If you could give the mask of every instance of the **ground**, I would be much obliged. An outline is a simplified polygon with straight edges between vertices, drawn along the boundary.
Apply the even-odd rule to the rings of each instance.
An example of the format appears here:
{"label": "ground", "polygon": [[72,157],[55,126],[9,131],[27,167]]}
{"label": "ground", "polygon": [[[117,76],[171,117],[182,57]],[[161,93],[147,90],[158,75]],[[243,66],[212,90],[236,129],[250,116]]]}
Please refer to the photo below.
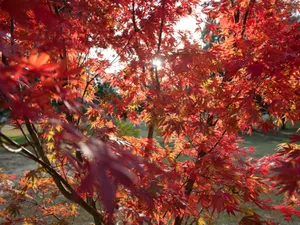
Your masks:
{"label": "ground", "polygon": [[[30,160],[20,155],[7,152],[2,149],[0,151],[0,168],[2,168],[6,174],[13,174],[17,176],[22,175],[23,172],[27,170],[33,169],[38,165],[31,160]],[[2,132],[13,139],[14,140],[18,142],[21,139],[22,133],[18,130],[12,128],[14,127],[10,126],[5,126],[2,128]]]}
{"label": "ground", "polygon": [[[259,132],[254,132],[251,136],[247,135],[242,135],[244,142],[241,144],[246,147],[252,146],[256,148],[256,153],[253,155],[256,157],[261,157],[265,155],[272,154],[280,143],[287,141],[289,136],[297,130],[291,127],[290,129],[280,131],[275,134],[263,134]],[[24,171],[32,169],[37,165],[30,160],[23,157],[19,155],[14,155],[11,153],[6,152],[2,149],[0,149],[0,168],[2,168],[5,173],[20,176]],[[223,215],[221,215],[217,223],[219,225],[225,225],[238,224],[237,219]],[[12,127],[6,126],[2,131],[17,141],[18,141],[21,134],[17,131],[12,129]],[[85,214],[81,214],[72,224],[79,224],[83,225],[88,224],[88,218]],[[279,218],[281,220],[280,224],[300,225],[300,219],[295,218],[294,222],[290,223],[286,223],[281,219]],[[272,218],[278,218],[278,215],[275,215],[271,213],[267,215],[264,215],[260,212],[262,216],[268,216]],[[147,132],[142,130],[142,136]],[[275,198],[275,202],[279,197]]]}
{"label": "ground", "polygon": [[[286,130],[281,130],[273,134],[264,134],[260,132],[255,132],[251,135],[242,135],[244,142],[241,144],[246,147],[253,147],[256,149],[254,157],[260,158],[264,156],[273,154],[276,150],[279,144],[285,142],[289,141],[289,136],[298,130],[295,128],[290,128]],[[257,213],[266,218],[266,217],[276,219],[280,225],[300,225],[300,218],[294,218],[293,222],[288,223],[283,220],[282,216],[275,213],[268,213],[258,209]],[[229,225],[238,224],[238,220],[233,217],[229,217],[226,215],[221,215],[216,225]],[[272,196],[273,202],[279,203],[283,196]]]}

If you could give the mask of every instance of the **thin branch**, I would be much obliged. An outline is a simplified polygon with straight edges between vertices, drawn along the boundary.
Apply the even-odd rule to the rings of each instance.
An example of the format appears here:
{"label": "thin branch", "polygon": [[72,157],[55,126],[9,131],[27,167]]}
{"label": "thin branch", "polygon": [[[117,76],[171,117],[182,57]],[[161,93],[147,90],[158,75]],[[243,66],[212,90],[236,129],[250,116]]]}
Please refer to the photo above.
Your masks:
{"label": "thin branch", "polygon": [[[164,19],[165,13],[164,14],[165,6],[165,0],[163,0],[162,3],[162,15],[159,31],[159,37],[157,47],[157,55],[159,54],[161,49],[162,39],[163,29],[164,23],[165,17]],[[160,91],[160,83],[158,73],[158,71],[157,66],[154,71],[155,75],[156,82],[157,86],[157,90]]]}
{"label": "thin branch", "polygon": [[157,87],[158,92],[160,92],[160,83],[158,74],[158,70],[156,66],[155,71],[155,76]]}
{"label": "thin branch", "polygon": [[[27,142],[30,144],[34,151],[36,155],[38,155],[36,151],[35,147],[31,141],[29,139],[25,133],[24,130],[21,125],[15,117],[15,119],[16,123],[19,129],[22,133]],[[4,101],[5,99],[5,102],[9,103],[7,98],[3,92],[1,91],[0,90],[1,96],[2,94]],[[11,111],[12,111],[12,108],[10,107],[7,108]]]}
{"label": "thin branch", "polygon": [[163,0],[162,1],[162,16],[160,26],[159,34],[159,38],[157,48],[157,54],[159,54],[161,47],[162,39],[163,29],[164,23],[164,19],[165,13],[164,15],[165,6],[165,2],[167,1]]}
{"label": "thin branch", "polygon": [[2,60],[3,65],[8,66],[9,66],[9,63],[7,58],[3,53],[2,51],[1,61]]}
{"label": "thin branch", "polygon": [[50,3],[49,0],[47,0],[48,7],[51,13],[53,13],[53,11]]}
{"label": "thin branch", "polygon": [[[43,206],[39,204],[35,201],[36,202],[33,202],[29,200],[28,201],[25,197],[24,201],[33,205],[41,208],[47,212],[48,211],[50,210],[48,210]],[[46,216],[52,216],[59,221],[61,221],[61,219],[53,213],[49,213],[48,215],[43,215]]]}
{"label": "thin branch", "polygon": [[19,148],[15,149],[11,148],[3,142],[1,140],[1,146],[6,150],[9,152],[14,153],[20,153],[22,150],[22,148]]}
{"label": "thin branch", "polygon": [[[163,216],[163,218],[164,218],[169,210],[170,206],[169,204]],[[184,186],[185,186],[189,179],[187,179],[180,187],[180,189]]]}
{"label": "thin branch", "polygon": [[[10,40],[11,50],[11,54],[15,53],[14,52],[13,45],[14,47],[14,20],[12,16],[10,19],[10,36],[11,34]],[[3,54],[3,51],[2,54],[1,58],[2,62],[5,66],[9,66],[8,58]]]}
{"label": "thin branch", "polygon": [[10,22],[10,26],[11,40],[11,52],[13,55],[14,51],[13,47],[14,45],[14,20],[12,16]]}
{"label": "thin branch", "polygon": [[71,186],[60,174],[58,174],[56,170],[51,167],[52,166],[46,163],[42,160],[34,155],[26,148],[22,146],[21,146],[12,140],[2,133],[0,131],[0,137],[4,138],[6,140],[12,145],[17,148],[21,148],[23,150],[21,152],[25,154],[34,161],[38,163],[46,169],[46,170],[53,179],[56,185],[62,194],[68,199],[73,202],[78,204],[94,217],[98,218],[101,223],[105,223],[102,215],[98,213],[95,209],[82,199]]}
{"label": "thin branch", "polygon": [[[207,154],[213,151],[217,146],[220,142],[224,136],[226,132],[226,130],[225,130],[217,141],[207,152],[201,151],[198,152],[198,161],[197,159],[196,164],[200,162],[203,157]],[[185,195],[187,199],[188,199],[193,189],[195,181],[196,181],[195,178],[191,177],[190,177],[186,183],[185,188]],[[183,216],[177,215],[175,219],[174,225],[180,225],[182,224]]]}
{"label": "thin branch", "polygon": [[16,120],[18,119],[15,120],[17,125],[19,129],[22,133],[24,137],[27,142],[33,149],[36,155],[38,155],[38,153],[36,151],[35,147],[31,141],[30,141],[28,137],[25,133],[24,129],[23,129],[21,124]]}
{"label": "thin branch", "polygon": [[145,148],[145,151],[146,155],[148,154],[151,148],[152,145],[153,147],[153,138],[155,126],[155,123],[152,121],[151,121],[148,127],[148,132],[147,136],[148,142]]}
{"label": "thin branch", "polygon": [[[116,60],[119,58],[120,54],[122,54],[125,50],[129,44],[134,35],[132,34],[129,38],[126,44],[121,50],[115,57],[108,65],[108,67],[112,65],[115,61]],[[89,85],[91,85],[91,84],[97,76],[98,76],[100,75],[96,74],[87,82],[82,95],[81,100],[83,103],[84,99],[84,98],[87,92]],[[79,116],[77,121],[77,125],[78,125],[81,119],[81,117]]]}
{"label": "thin branch", "polygon": [[[157,55],[159,55],[161,49],[162,39],[163,29],[165,18],[164,19],[165,15],[164,11],[165,9],[165,2],[167,1],[163,0],[162,3],[162,16],[160,24],[158,39],[157,50]],[[158,91],[160,92],[160,83],[159,79],[157,66],[156,68],[154,68],[155,77],[156,81],[156,86]]]}
{"label": "thin branch", "polygon": [[246,30],[246,25],[249,14],[252,9],[255,2],[255,0],[250,0],[249,4],[245,13],[242,26],[243,26],[242,29],[242,34],[241,32],[242,37],[243,37]]}
{"label": "thin branch", "polygon": [[225,134],[227,131],[228,130],[224,130],[222,134],[219,138],[217,142],[212,146],[210,150],[205,153],[207,154],[213,151],[217,146],[223,138]]}
{"label": "thin branch", "polygon": [[[62,48],[63,52],[62,55],[60,52],[60,58],[62,59],[66,59],[67,61],[67,52],[66,47],[65,38],[62,38],[63,50]],[[55,2],[53,6],[54,7],[54,11],[57,16],[60,17],[60,13],[57,5],[56,4]],[[63,34],[63,29],[62,25],[60,25],[60,29]]]}
{"label": "thin branch", "polygon": [[[187,137],[188,142],[189,142],[192,147],[193,148],[197,147],[194,145],[189,137]],[[177,155],[175,158],[177,160],[181,155],[184,150],[181,150]]]}
{"label": "thin branch", "polygon": [[135,16],[135,1],[133,0],[132,3],[132,18],[134,29],[135,32],[139,32],[139,28],[137,26]]}
{"label": "thin branch", "polygon": [[13,149],[7,145],[1,140],[3,139],[0,139],[0,143],[3,148],[8,151],[12,153],[18,153],[22,155],[23,156],[28,158],[28,156],[24,155],[20,150],[21,146],[16,142],[12,140],[6,136],[5,135],[1,135],[2,133],[0,132],[0,137],[1,137],[8,143],[16,148],[17,149]]}
{"label": "thin branch", "polygon": [[85,61],[86,61],[90,51],[91,47],[90,46],[86,54],[85,55],[85,56],[82,62],[80,64],[81,55],[78,61],[78,67],[84,66],[83,65]]}
{"label": "thin branch", "polygon": [[[118,59],[120,55],[126,48],[129,44],[133,36],[134,35],[131,35],[126,44],[122,49],[116,56],[108,65],[109,66],[111,66],[115,61],[116,60]],[[97,74],[95,74],[87,83],[84,89],[83,95],[82,96],[82,100],[83,100],[85,95],[87,91],[88,86],[90,85],[97,76],[100,76]]]}
{"label": "thin branch", "polygon": [[[162,3],[162,8],[163,14],[161,20],[159,32],[159,37],[157,47],[157,56],[159,53],[161,48],[162,38],[164,22],[164,14],[165,4],[165,0],[163,0]],[[151,142],[152,142],[155,126],[154,122],[151,122],[148,128],[148,133],[147,138],[151,140]],[[158,73],[158,69],[156,68],[158,67],[154,68],[154,72],[155,76],[156,87],[159,93],[160,91],[160,83]],[[148,144],[145,149],[145,152],[148,153],[149,151],[149,144]]]}
{"label": "thin branch", "polygon": [[40,139],[36,131],[33,127],[31,123],[28,119],[25,119],[25,124],[28,131],[33,141],[35,147],[37,151],[39,156],[41,157],[43,161],[49,165],[51,165],[51,164],[48,158],[45,154],[43,149],[42,146]]}

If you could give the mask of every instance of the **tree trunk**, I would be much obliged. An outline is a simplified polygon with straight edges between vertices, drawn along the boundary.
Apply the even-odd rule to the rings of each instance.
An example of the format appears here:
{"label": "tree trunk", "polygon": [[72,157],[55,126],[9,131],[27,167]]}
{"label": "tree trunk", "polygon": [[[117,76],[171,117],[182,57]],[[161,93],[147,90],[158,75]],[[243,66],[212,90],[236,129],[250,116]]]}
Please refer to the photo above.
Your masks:
{"label": "tree trunk", "polygon": [[102,224],[101,220],[102,222],[101,217],[100,215],[95,215],[93,216],[95,224],[96,225],[102,225],[103,223]]}
{"label": "tree trunk", "polygon": [[282,125],[281,129],[284,130],[286,130],[286,123],[285,125],[286,119],[284,114],[281,119],[282,121]]}

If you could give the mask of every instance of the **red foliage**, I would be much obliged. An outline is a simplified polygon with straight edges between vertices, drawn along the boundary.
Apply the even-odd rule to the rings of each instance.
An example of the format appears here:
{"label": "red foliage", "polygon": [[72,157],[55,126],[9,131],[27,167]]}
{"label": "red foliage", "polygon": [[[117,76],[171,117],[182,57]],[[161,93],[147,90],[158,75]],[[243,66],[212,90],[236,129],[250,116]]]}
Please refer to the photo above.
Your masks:
{"label": "red foliage", "polygon": [[[296,143],[284,145],[281,152],[256,160],[247,159],[253,149],[241,149],[239,132],[251,133],[253,125],[264,132],[274,131],[277,125],[270,120],[262,120],[262,110],[267,107],[270,118],[280,121],[283,115],[285,120],[300,121],[299,70],[299,56],[300,42],[299,23],[296,12],[299,7],[299,1],[256,1],[252,0],[203,2],[199,0],[162,1],[138,0],[111,1],[93,0],[89,1],[75,0],[71,1],[57,0],[38,1],[20,0],[2,0],[0,4],[0,47],[2,62],[0,69],[0,107],[9,111],[9,122],[22,131],[26,137],[25,143],[16,143],[1,132],[1,145],[9,151],[22,154],[38,163],[42,169],[32,171],[20,181],[22,197],[18,194],[13,198],[18,203],[28,195],[33,197],[37,191],[44,191],[56,197],[59,193],[88,212],[97,224],[109,224],[116,220],[126,221],[131,224],[169,224],[182,224],[184,220],[197,220],[207,215],[226,213],[234,216],[242,212],[245,204],[252,204],[264,210],[280,210],[288,220],[292,215],[299,215],[299,201],[294,201],[293,206],[282,205],[274,206],[264,195],[273,191],[288,193],[287,199],[299,198],[300,150]],[[199,43],[191,40],[189,31],[178,31],[176,23],[186,17],[195,18],[199,27],[205,16],[208,24],[203,40],[213,40],[214,36],[218,37],[206,51]],[[125,115],[134,124],[148,124],[148,138],[137,138],[118,135],[117,121]],[[4,216],[10,224],[23,221],[48,223],[37,216],[27,217],[18,215],[19,206],[14,203],[8,204]],[[56,218],[73,216],[63,213],[68,204],[54,204],[47,196],[41,204],[41,212]],[[252,211],[241,220],[240,224],[254,224],[269,223]],[[97,86],[98,82],[109,82],[116,92],[99,97]],[[108,62],[105,51],[112,52],[115,58]],[[116,65],[120,68],[113,74],[107,70]],[[290,141],[299,142],[299,136],[293,135]],[[153,60],[161,60],[161,66],[153,65]],[[154,137],[155,130],[163,140]]]}

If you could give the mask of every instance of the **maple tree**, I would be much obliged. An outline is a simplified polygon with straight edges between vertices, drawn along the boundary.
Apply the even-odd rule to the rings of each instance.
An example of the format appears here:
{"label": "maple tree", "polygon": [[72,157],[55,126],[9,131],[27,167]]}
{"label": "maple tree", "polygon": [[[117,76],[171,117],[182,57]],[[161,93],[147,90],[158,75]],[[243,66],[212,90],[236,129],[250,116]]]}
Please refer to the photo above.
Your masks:
{"label": "maple tree", "polygon": [[[293,215],[300,216],[299,205],[299,135],[291,136],[291,143],[283,144],[280,151],[271,156],[255,160],[248,157],[253,150],[241,148],[239,132],[251,133],[253,125],[265,132],[272,131],[281,126],[282,120],[300,121],[299,44],[299,23],[297,17],[299,1],[271,0],[209,1],[192,0],[168,1],[126,0],[122,1],[84,0],[67,1],[63,0],[1,0],[0,5],[0,48],[2,60],[0,82],[1,108],[9,111],[8,122],[24,134],[24,143],[17,143],[4,133],[0,133],[2,147],[15,154],[20,154],[38,163],[38,168],[29,172],[21,178],[16,189],[9,186],[10,177],[1,173],[2,188],[11,194],[10,200],[0,197],[0,203],[7,207],[1,214],[6,224],[29,223],[46,223],[53,220],[62,224],[77,213],[79,207],[86,211],[97,224],[109,224],[119,220],[124,224],[180,224],[189,223],[206,224],[213,214],[245,215],[239,224],[273,224],[268,219],[247,208],[246,204],[252,204],[263,210],[281,212],[288,221]],[[206,50],[200,43],[191,39],[191,32],[176,30],[176,25],[182,18],[191,17],[197,21],[200,29],[206,15],[205,42],[213,41]],[[133,124],[147,124],[148,132],[147,138],[137,138],[118,131],[117,123],[125,116]],[[277,206],[264,196],[273,192],[286,193],[284,202]],[[20,214],[25,203],[38,206],[35,215]],[[266,105],[270,115],[276,122],[262,119],[261,108]],[[109,85],[114,89],[107,93],[99,89],[99,81]],[[109,62],[103,53],[106,48],[115,53],[115,58]],[[113,74],[107,69],[117,61],[121,68]],[[56,201],[61,195],[70,201]],[[156,130],[163,139],[163,143],[154,134]],[[153,64],[154,60],[161,62],[161,66]]]}

